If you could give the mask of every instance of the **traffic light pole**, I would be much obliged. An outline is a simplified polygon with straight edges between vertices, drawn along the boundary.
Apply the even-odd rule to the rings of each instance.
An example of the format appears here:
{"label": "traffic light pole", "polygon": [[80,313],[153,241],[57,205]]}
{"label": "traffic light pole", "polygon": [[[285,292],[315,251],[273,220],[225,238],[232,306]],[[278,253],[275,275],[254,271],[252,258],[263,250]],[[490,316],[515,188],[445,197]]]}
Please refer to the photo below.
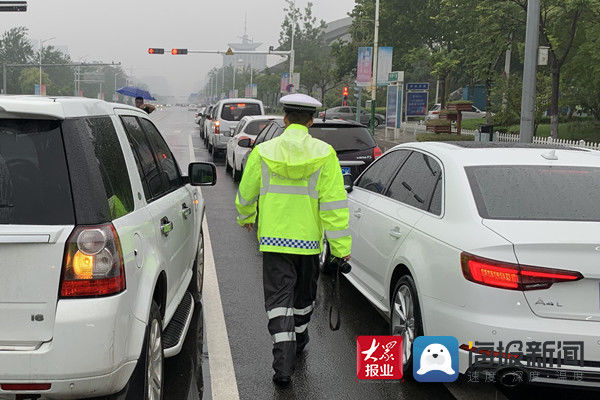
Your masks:
{"label": "traffic light pole", "polygon": [[379,22],[380,0],[376,0],[375,19],[374,43],[373,52],[373,71],[372,76],[371,109],[370,130],[372,135],[376,134],[375,133],[375,114],[376,106],[377,84],[378,55],[379,26]]}

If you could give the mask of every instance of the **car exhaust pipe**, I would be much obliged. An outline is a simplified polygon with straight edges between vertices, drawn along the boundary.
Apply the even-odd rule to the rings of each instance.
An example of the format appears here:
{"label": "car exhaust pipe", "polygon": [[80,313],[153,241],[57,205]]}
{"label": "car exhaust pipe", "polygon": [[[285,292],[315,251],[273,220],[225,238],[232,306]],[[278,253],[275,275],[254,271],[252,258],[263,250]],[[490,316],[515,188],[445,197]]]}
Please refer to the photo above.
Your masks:
{"label": "car exhaust pipe", "polygon": [[496,376],[497,382],[506,388],[515,388],[519,386],[525,382],[527,377],[525,372],[523,370],[515,368],[507,368],[501,370],[497,372]]}

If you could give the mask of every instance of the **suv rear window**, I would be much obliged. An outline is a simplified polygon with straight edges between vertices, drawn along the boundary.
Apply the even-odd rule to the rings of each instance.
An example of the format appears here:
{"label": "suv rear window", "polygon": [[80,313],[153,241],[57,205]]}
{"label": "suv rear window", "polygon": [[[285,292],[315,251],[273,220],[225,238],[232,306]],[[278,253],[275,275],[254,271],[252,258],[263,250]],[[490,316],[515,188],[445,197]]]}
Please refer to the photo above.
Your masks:
{"label": "suv rear window", "polygon": [[581,221],[600,221],[600,208],[597,203],[600,198],[600,168],[549,166],[487,166],[467,167],[466,170],[478,209],[480,216],[486,219],[515,220]]}
{"label": "suv rear window", "polygon": [[227,103],[223,105],[221,113],[221,119],[228,121],[240,121],[243,117],[248,116],[262,115],[261,109],[259,104],[253,103]]}
{"label": "suv rear window", "polygon": [[75,221],[69,176],[59,121],[8,119],[0,119],[0,224],[33,225],[73,225]]}
{"label": "suv rear window", "polygon": [[375,147],[376,143],[367,129],[363,127],[345,126],[314,126],[309,129],[310,135],[331,145],[334,149],[337,152],[364,151]]}
{"label": "suv rear window", "polygon": [[63,130],[71,176],[77,221],[80,224],[91,224],[108,222],[121,217],[133,211],[134,207],[133,195],[127,167],[116,130],[109,115],[95,117],[66,119],[63,123]]}

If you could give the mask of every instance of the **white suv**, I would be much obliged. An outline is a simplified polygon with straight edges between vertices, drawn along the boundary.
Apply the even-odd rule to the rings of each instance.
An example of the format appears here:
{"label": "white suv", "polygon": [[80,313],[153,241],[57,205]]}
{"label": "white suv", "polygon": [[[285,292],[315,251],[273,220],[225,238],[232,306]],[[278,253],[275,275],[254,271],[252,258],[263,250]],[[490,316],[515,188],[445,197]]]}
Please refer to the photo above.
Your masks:
{"label": "white suv", "polygon": [[208,148],[214,159],[218,152],[226,152],[228,142],[234,133],[239,123],[243,117],[248,116],[265,115],[263,104],[260,100],[252,99],[228,99],[219,101],[214,107],[212,113],[213,117],[209,124],[206,132]]}
{"label": "white suv", "polygon": [[88,99],[72,98],[0,97],[0,105],[0,307],[0,397],[40,393],[45,398],[85,398],[109,395],[130,389],[145,399],[161,399],[164,385],[163,360],[180,352],[195,305],[199,301],[203,271],[203,247],[201,227],[205,205],[201,194],[194,186],[215,185],[216,169],[211,163],[190,163],[188,177],[183,176],[167,144],[146,113],[132,107]]}

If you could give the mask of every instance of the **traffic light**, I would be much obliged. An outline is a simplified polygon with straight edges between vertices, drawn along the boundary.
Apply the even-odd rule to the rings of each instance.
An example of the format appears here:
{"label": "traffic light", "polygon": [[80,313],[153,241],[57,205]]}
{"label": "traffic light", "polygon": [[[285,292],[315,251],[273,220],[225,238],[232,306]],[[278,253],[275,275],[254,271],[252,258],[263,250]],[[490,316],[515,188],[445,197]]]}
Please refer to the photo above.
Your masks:
{"label": "traffic light", "polygon": [[164,54],[164,48],[149,48],[148,51],[148,53],[152,55],[157,54]]}
{"label": "traffic light", "polygon": [[347,106],[347,102],[349,93],[349,89],[346,85],[343,89],[343,106]]}
{"label": "traffic light", "polygon": [[188,53],[188,49],[172,49],[171,54],[174,55],[187,55]]}

